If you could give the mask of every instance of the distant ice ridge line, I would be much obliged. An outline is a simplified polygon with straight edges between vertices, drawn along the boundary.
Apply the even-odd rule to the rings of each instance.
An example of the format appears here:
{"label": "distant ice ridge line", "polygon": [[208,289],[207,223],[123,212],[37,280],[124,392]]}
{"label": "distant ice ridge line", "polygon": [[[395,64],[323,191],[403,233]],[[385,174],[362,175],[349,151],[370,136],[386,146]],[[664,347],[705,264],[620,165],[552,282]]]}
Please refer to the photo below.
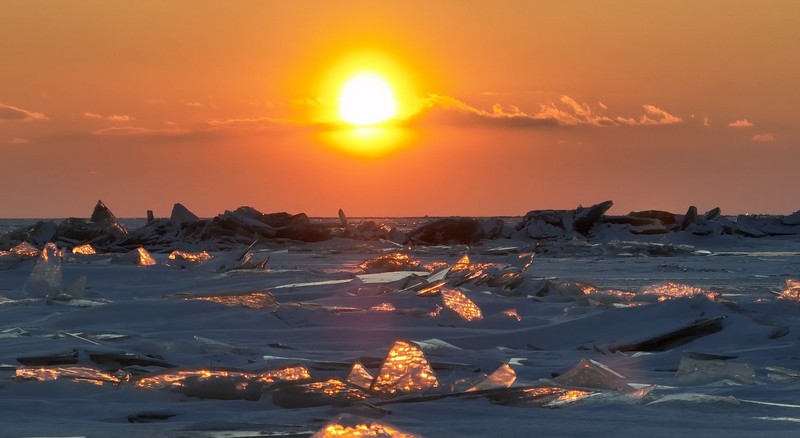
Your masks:
{"label": "distant ice ridge line", "polygon": [[[343,211],[339,211],[339,221],[312,221],[305,213],[293,214],[283,212],[263,213],[251,207],[244,206],[209,219],[200,218],[180,203],[176,203],[169,218],[156,218],[151,215],[145,225],[131,231],[120,221],[102,201],[97,201],[90,219],[68,218],[57,224],[52,220],[43,220],[16,229],[0,236],[0,250],[7,250],[24,241],[41,248],[49,241],[67,249],[87,243],[104,252],[128,252],[140,246],[155,252],[166,252],[178,248],[185,250],[227,250],[257,242],[320,242],[339,237],[360,240],[382,240],[401,245],[439,245],[460,244],[473,245],[486,240],[508,239],[527,242],[541,248],[571,248],[588,247],[597,243],[610,244],[614,242],[641,241],[678,243],[693,239],[715,236],[738,238],[770,238],[793,239],[800,237],[800,211],[785,216],[759,215],[740,215],[733,219],[723,216],[719,207],[700,214],[693,205],[683,214],[654,210],[631,212],[626,215],[607,215],[614,202],[606,201],[587,207],[580,206],[571,210],[532,210],[520,219],[453,217],[432,219],[408,230],[370,220],[356,221],[348,220]],[[658,252],[659,248],[654,246],[648,250]]]}

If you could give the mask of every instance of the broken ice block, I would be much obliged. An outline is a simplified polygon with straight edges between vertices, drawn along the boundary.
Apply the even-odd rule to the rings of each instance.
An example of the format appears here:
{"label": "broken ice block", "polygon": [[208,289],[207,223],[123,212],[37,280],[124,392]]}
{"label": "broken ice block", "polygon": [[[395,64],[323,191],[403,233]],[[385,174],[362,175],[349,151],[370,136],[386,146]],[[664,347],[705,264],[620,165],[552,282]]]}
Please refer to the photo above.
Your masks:
{"label": "broken ice block", "polygon": [[361,418],[349,415],[341,415],[326,425],[312,436],[312,438],[414,438],[422,438],[418,435],[412,434],[366,418]]}
{"label": "broken ice block", "polygon": [[135,263],[139,266],[152,266],[158,264],[155,260],[145,248],[139,247],[133,252],[133,256]]}
{"label": "broken ice block", "polygon": [[642,293],[646,295],[654,295],[658,296],[658,301],[687,297],[704,296],[710,300],[715,300],[719,298],[719,293],[683,284],[671,282],[667,282],[662,284],[654,285],[649,286],[643,289]]}
{"label": "broken ice block", "polygon": [[467,392],[471,392],[499,388],[506,388],[511,386],[516,380],[516,373],[507,362],[478,383],[467,389]]}
{"label": "broken ice block", "polygon": [[[60,378],[70,379],[76,381],[85,382],[97,385],[102,385],[106,383],[117,384],[121,383],[123,378],[107,372],[92,368],[77,366],[65,367],[55,366],[53,367],[29,368],[18,368],[15,373],[17,378],[21,380],[30,380],[45,381],[56,380]],[[127,381],[128,376],[124,377]]]}
{"label": "broken ice block", "polygon": [[742,384],[756,384],[756,375],[751,365],[747,363],[730,362],[722,360],[698,360],[687,357],[682,357],[676,375],[679,383],[690,385],[699,385],[727,380]]}
{"label": "broken ice block", "polygon": [[800,280],[792,279],[786,279],[786,288],[779,294],[779,298],[784,299],[788,299],[796,301],[800,301]]}
{"label": "broken ice block", "polygon": [[475,303],[465,296],[462,292],[452,289],[443,288],[441,291],[442,300],[445,306],[455,312],[462,318],[468,321],[475,321],[482,320],[483,316],[480,308]]}
{"label": "broken ice block", "polygon": [[357,360],[353,365],[349,374],[346,381],[359,387],[366,388],[370,387],[374,378],[362,363]]}
{"label": "broken ice block", "polygon": [[406,254],[398,252],[387,254],[362,262],[358,267],[367,273],[374,273],[400,271],[412,271],[420,265],[420,261],[417,260]]}
{"label": "broken ice block", "polygon": [[275,298],[268,292],[264,291],[239,294],[194,296],[185,298],[187,300],[193,300],[208,301],[232,307],[244,307],[256,309],[263,309],[261,308],[272,309],[277,308],[279,305]]}
{"label": "broken ice block", "polygon": [[36,247],[27,242],[22,242],[9,250],[9,253],[15,254],[20,256],[29,257],[35,257],[39,256],[40,252]]}
{"label": "broken ice block", "polygon": [[593,360],[581,359],[577,364],[567,371],[552,380],[564,385],[575,387],[594,389],[608,389],[616,391],[628,391],[632,389],[625,381],[626,377],[601,363]]}
{"label": "broken ice block", "polygon": [[370,389],[376,392],[389,395],[430,390],[439,386],[438,380],[433,370],[419,346],[411,342],[405,341],[396,341],[386,356],[378,374],[374,380]]}
{"label": "broken ice block", "polygon": [[54,243],[47,243],[41,253],[34,266],[29,278],[23,288],[24,295],[31,297],[45,297],[54,296],[61,292],[62,286],[62,270],[61,265],[62,251],[58,249]]}
{"label": "broken ice block", "polygon": [[72,252],[74,254],[88,255],[92,255],[97,254],[97,253],[93,246],[89,244],[84,244],[79,246],[73,247]]}
{"label": "broken ice block", "polygon": [[310,374],[307,368],[301,365],[260,372],[254,372],[234,370],[211,370],[207,369],[195,370],[170,371],[142,377],[135,382],[136,387],[148,389],[181,388],[187,379],[226,379],[243,380],[248,382],[265,383],[272,383],[278,381],[287,381],[302,380],[310,378]]}
{"label": "broken ice block", "polygon": [[171,260],[183,260],[195,263],[201,263],[212,259],[211,255],[205,251],[198,253],[190,253],[177,250],[173,250],[168,257]]}

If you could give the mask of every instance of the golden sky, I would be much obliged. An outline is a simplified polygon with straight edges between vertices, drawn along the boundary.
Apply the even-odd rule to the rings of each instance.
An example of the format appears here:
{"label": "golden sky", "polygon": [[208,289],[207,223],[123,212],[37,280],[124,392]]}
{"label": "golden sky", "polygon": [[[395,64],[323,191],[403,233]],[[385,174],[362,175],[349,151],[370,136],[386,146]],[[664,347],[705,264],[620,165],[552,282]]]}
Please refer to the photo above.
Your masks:
{"label": "golden sky", "polygon": [[[119,216],[168,215],[175,201],[206,217],[246,204],[263,211],[305,212],[314,216],[334,216],[340,207],[350,216],[477,215],[521,215],[531,209],[572,208],[612,199],[617,213],[651,208],[682,212],[692,203],[703,211],[720,205],[725,213],[789,213],[800,208],[797,168],[800,161],[800,55],[800,1],[511,1],[252,1],[4,1],[0,10],[0,217],[87,216],[100,198]],[[361,131],[338,121],[337,99],[346,80],[361,71],[378,72],[393,88],[399,111],[394,121]]]}

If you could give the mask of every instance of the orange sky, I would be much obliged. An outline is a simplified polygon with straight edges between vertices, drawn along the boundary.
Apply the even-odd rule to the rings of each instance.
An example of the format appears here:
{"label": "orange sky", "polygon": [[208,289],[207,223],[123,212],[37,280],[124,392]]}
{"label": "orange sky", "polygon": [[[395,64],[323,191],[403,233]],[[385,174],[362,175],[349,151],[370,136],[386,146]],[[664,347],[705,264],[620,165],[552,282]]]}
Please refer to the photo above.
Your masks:
{"label": "orange sky", "polygon": [[[246,204],[263,211],[305,212],[315,216],[334,216],[341,207],[351,216],[390,215],[520,215],[532,209],[572,208],[612,198],[616,214],[649,208],[682,212],[692,203],[703,211],[719,205],[726,212],[788,213],[799,209],[800,117],[800,1],[722,1],[629,2],[443,1],[353,2],[91,1],[71,2],[5,0],[0,7],[0,217],[86,217],[100,198],[119,216],[168,215],[175,201],[205,217]],[[400,134],[391,142],[385,134],[357,141],[331,123],[341,82],[360,69],[378,69],[394,87],[403,109],[402,119],[381,130]],[[390,143],[391,151],[374,152]]]}

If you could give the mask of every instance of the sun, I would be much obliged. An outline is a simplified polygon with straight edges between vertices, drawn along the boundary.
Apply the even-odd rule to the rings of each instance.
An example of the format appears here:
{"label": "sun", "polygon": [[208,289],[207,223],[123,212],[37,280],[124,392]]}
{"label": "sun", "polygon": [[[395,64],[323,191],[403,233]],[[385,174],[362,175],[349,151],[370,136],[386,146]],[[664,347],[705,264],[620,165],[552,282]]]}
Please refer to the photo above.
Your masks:
{"label": "sun", "polygon": [[355,125],[364,126],[374,125],[389,120],[397,115],[397,101],[393,90],[389,83],[379,75],[374,73],[362,73],[351,77],[344,85],[339,96],[339,115],[342,120]]}

